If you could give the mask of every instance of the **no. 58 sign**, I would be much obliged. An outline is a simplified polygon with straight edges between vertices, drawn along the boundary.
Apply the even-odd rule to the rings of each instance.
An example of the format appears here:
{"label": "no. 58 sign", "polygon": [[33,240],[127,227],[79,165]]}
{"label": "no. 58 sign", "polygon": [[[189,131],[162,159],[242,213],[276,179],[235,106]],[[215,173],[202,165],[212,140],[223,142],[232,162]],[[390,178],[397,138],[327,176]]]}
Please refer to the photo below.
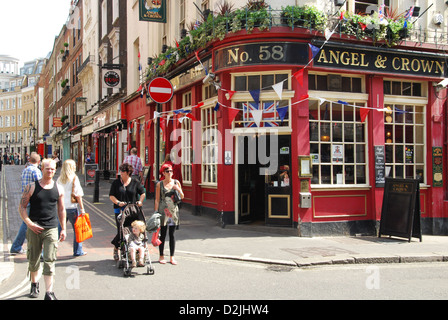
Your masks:
{"label": "no. 58 sign", "polygon": [[308,61],[308,45],[303,43],[285,42],[276,42],[272,43],[268,42],[263,42],[259,43],[254,43],[238,45],[224,48],[215,51],[215,58],[214,62],[215,70],[239,66],[262,64],[306,64]]}

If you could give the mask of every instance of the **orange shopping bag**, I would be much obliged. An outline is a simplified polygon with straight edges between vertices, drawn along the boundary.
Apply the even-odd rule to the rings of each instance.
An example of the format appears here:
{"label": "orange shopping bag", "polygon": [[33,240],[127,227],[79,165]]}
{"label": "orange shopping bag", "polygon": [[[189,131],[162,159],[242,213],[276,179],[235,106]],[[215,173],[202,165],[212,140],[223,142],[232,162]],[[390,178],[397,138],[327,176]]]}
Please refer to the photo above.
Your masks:
{"label": "orange shopping bag", "polygon": [[76,241],[76,242],[80,243],[88,239],[93,237],[93,235],[90,220],[89,215],[90,214],[86,213],[84,215],[80,215],[78,216],[74,226],[75,227]]}

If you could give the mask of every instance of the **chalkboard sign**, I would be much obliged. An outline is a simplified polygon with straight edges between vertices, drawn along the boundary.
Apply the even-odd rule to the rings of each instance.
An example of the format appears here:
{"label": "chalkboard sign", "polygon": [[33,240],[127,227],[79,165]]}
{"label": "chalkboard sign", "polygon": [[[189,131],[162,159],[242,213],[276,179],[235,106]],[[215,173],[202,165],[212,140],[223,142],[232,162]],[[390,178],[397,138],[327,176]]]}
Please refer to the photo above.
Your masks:
{"label": "chalkboard sign", "polygon": [[408,238],[410,243],[412,237],[417,237],[422,241],[420,217],[420,206],[419,181],[414,179],[399,179],[385,178],[385,185],[382,210],[381,216],[379,236],[384,235],[394,236]]}
{"label": "chalkboard sign", "polygon": [[384,187],[385,183],[385,147],[383,146],[376,146],[374,147],[375,153],[375,177],[376,187]]}

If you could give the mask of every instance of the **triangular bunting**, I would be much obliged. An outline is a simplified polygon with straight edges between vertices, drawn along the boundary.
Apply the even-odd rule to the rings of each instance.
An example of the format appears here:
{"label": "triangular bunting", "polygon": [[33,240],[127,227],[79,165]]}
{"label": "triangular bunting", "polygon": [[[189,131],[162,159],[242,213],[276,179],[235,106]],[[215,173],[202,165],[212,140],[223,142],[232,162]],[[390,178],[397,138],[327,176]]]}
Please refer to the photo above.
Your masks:
{"label": "triangular bunting", "polygon": [[252,110],[251,113],[255,123],[257,127],[260,127],[260,125],[263,113],[263,110]]}
{"label": "triangular bunting", "polygon": [[195,121],[197,121],[197,119],[190,113],[189,112],[186,116],[192,120]]}
{"label": "triangular bunting", "polygon": [[320,50],[321,49],[311,44],[309,44],[309,46],[312,52],[312,54],[313,60],[314,58],[318,53]]}
{"label": "triangular bunting", "polygon": [[284,81],[280,82],[272,86],[272,87],[278,96],[281,101],[282,97],[283,87],[283,82]]}
{"label": "triangular bunting", "polygon": [[300,70],[294,73],[293,75],[297,80],[302,87],[303,85],[303,75],[304,69],[300,69]]}
{"label": "triangular bunting", "polygon": [[256,89],[257,90],[251,90],[249,91],[253,99],[257,104],[258,106],[259,100],[260,90]]}
{"label": "triangular bunting", "polygon": [[214,108],[214,111],[218,111],[220,106],[218,102],[217,102]]}
{"label": "triangular bunting", "polygon": [[360,108],[360,116],[362,124],[364,122],[366,118],[369,113],[370,109],[366,108]]}
{"label": "triangular bunting", "polygon": [[227,100],[231,100],[233,95],[237,92],[236,91],[228,90],[227,89],[227,93],[225,95],[227,99]]}
{"label": "triangular bunting", "polygon": [[287,107],[277,108],[277,110],[278,114],[282,122],[283,122],[284,119],[287,113],[289,108],[286,106]]}
{"label": "triangular bunting", "polygon": [[237,115],[240,111],[239,109],[230,108],[226,108],[228,109],[228,116],[229,126],[231,126],[233,121]]}

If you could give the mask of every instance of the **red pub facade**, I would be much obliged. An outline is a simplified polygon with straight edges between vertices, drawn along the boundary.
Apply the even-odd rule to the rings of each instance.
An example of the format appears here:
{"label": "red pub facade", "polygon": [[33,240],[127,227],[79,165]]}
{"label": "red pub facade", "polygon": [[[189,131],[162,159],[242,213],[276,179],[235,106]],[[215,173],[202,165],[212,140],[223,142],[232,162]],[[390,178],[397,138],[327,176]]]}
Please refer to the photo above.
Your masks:
{"label": "red pub facade", "polygon": [[[184,204],[195,214],[210,214],[228,224],[259,222],[265,225],[289,228],[301,236],[376,234],[381,216],[385,177],[419,179],[422,228],[424,234],[448,234],[448,209],[446,175],[446,147],[447,133],[446,90],[436,85],[447,76],[446,56],[434,48],[409,43],[391,48],[385,46],[379,47],[347,37],[328,41],[323,37],[312,36],[309,32],[285,27],[274,27],[268,32],[238,32],[209,43],[206,49],[199,50],[180,61],[164,75],[175,86],[172,101],[159,106],[139,90],[124,102],[122,117],[129,123],[124,143],[137,147],[145,165],[151,167],[147,188],[154,192],[152,181],[157,179],[156,156],[162,164],[166,154],[171,153],[172,161],[179,164],[185,197]],[[156,150],[156,119],[160,121],[160,149]]]}

